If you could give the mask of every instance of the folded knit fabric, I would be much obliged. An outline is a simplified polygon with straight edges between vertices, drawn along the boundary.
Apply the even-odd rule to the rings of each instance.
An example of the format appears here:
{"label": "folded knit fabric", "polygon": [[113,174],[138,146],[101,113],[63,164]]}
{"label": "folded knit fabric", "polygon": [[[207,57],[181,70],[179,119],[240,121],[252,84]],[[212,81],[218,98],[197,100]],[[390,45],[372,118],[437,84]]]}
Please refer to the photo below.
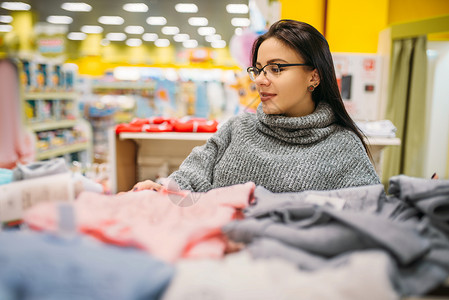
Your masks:
{"label": "folded knit fabric", "polygon": [[19,180],[35,178],[51,175],[68,172],[70,171],[67,166],[66,161],[62,158],[56,158],[51,160],[45,161],[34,162],[26,165],[18,164],[16,168],[13,171],[14,180],[16,181]]}
{"label": "folded knit fabric", "polygon": [[229,255],[221,260],[187,260],[179,262],[176,266],[176,274],[161,300],[183,300],[187,299],[204,300],[216,299],[225,300],[248,300],[297,299],[368,300],[397,300],[398,296],[389,281],[389,271],[391,263],[388,257],[382,252],[367,251],[353,254],[337,266],[315,272],[306,272],[298,270],[290,263],[278,259],[262,260],[255,260],[245,252]]}
{"label": "folded knit fabric", "polygon": [[166,263],[153,258],[146,253],[135,249],[107,246],[94,240],[78,235],[67,237],[32,232],[15,231],[0,233],[0,299],[8,300],[31,299],[60,300],[80,300],[89,299],[102,300],[159,299],[174,275],[174,268]]}
{"label": "folded knit fabric", "polygon": [[[241,216],[241,210],[246,207],[253,198],[255,186],[253,182],[248,183],[215,189],[205,193],[192,193],[188,191],[170,191],[162,190],[158,192],[148,190],[137,192],[130,192],[118,195],[110,196],[87,192],[82,193],[73,204],[77,223],[77,229],[81,232],[91,235],[105,242],[126,246],[132,246],[144,249],[154,255],[167,261],[172,262],[182,257],[221,257],[224,253],[226,245],[220,228],[232,220]],[[58,223],[57,205],[53,203],[43,203],[32,208],[25,213],[24,220],[31,228],[55,231]]]}
{"label": "folded knit fabric", "polygon": [[398,198],[402,201],[415,207],[426,215],[429,219],[431,223],[449,235],[449,180],[433,180],[409,177],[404,175],[400,175],[390,178],[389,193]]}
{"label": "folded knit fabric", "polygon": [[323,191],[308,191],[293,193],[273,193],[261,186],[257,186],[255,192],[255,199],[254,203],[245,209],[245,216],[250,217],[259,217],[276,210],[288,209],[290,207],[294,207],[301,203],[313,204],[315,200],[320,198],[328,204],[332,206],[337,206],[344,210],[361,211],[377,211],[381,206],[386,197],[383,185],[382,184],[371,185]]}

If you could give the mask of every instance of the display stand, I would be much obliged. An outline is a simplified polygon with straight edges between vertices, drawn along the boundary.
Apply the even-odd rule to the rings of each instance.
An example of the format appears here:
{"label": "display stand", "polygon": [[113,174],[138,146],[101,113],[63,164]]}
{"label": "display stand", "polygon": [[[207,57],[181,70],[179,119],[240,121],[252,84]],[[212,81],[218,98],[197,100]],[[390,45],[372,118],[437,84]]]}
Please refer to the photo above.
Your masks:
{"label": "display stand", "polygon": [[[199,146],[205,143],[212,133],[180,133],[176,132],[154,133],[128,133],[124,132],[117,135],[112,129],[109,134],[110,141],[111,165],[111,190],[113,193],[127,191],[131,189],[135,183],[148,179],[155,180],[160,174],[165,169],[169,174],[177,169],[182,162],[189,154],[195,146]],[[387,146],[395,146],[400,145],[400,139],[396,138],[368,138],[367,141],[377,173],[381,176],[382,155],[383,149]]]}

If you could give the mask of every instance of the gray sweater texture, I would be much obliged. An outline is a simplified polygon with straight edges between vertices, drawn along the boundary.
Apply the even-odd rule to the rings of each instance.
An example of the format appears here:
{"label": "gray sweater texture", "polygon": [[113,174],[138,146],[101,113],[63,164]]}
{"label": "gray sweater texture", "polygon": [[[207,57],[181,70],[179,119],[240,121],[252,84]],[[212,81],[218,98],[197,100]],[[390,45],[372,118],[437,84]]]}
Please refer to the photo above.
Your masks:
{"label": "gray sweater texture", "polygon": [[203,192],[216,188],[244,183],[251,181],[275,193],[286,192],[297,192],[307,190],[327,190],[381,183],[371,163],[359,138],[352,132],[336,124],[334,114],[329,105],[321,102],[312,114],[301,117],[288,117],[281,115],[266,115],[259,104],[256,113],[244,113],[233,117],[223,124],[219,129],[203,146],[195,147],[177,171],[168,176],[174,180],[181,189]]}

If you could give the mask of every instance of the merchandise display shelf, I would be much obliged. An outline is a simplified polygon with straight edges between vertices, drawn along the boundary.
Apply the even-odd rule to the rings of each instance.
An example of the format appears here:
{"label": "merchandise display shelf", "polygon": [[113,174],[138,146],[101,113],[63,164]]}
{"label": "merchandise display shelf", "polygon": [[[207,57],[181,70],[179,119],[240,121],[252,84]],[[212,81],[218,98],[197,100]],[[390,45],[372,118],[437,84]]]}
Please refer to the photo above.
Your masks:
{"label": "merchandise display shelf", "polygon": [[79,96],[79,94],[74,92],[26,92],[22,95],[25,100],[38,99],[43,99],[48,100],[57,99],[72,100],[76,100]]}
{"label": "merchandise display shelf", "polygon": [[69,128],[75,126],[77,122],[76,120],[61,120],[59,121],[53,121],[36,123],[32,123],[28,125],[28,128],[35,132],[44,131],[56,129]]}
{"label": "merchandise display shelf", "polygon": [[205,141],[213,135],[213,133],[203,133],[181,132],[164,132],[158,133],[136,132],[123,132],[119,134],[119,139],[132,139],[137,140],[141,139],[160,140],[173,140],[194,141]]}
{"label": "merchandise display shelf", "polygon": [[37,155],[36,159],[39,160],[43,160],[48,159],[70,153],[87,150],[89,146],[89,142],[79,142],[79,143],[75,143],[70,145],[63,146],[56,148],[47,150],[40,152],[37,153]]}

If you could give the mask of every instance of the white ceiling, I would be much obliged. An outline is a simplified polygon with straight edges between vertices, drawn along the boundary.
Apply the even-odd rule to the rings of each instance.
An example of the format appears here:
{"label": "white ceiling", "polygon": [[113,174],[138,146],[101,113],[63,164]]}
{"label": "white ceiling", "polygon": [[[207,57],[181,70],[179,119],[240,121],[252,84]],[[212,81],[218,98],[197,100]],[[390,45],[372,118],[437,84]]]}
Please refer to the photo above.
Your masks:
{"label": "white ceiling", "polygon": [[[196,27],[188,24],[188,17],[206,17],[209,22],[208,26],[212,26],[216,29],[216,33],[221,35],[223,40],[228,44],[231,38],[234,34],[235,27],[231,25],[231,19],[235,17],[249,17],[249,13],[243,14],[229,14],[226,10],[226,5],[231,3],[236,4],[248,4],[248,1],[242,0],[177,0],[145,0],[141,1],[135,0],[82,0],[84,1],[69,0],[72,2],[85,2],[92,6],[91,12],[72,12],[61,9],[62,3],[67,2],[62,0],[20,0],[31,5],[31,10],[36,12],[38,17],[38,22],[46,22],[48,15],[65,15],[73,18],[73,23],[68,26],[69,32],[75,31],[79,32],[82,25],[101,25],[104,29],[103,33],[104,37],[108,32],[124,32],[125,27],[131,25],[139,25],[144,27],[146,33],[154,33],[158,34],[160,38],[165,38],[169,39],[171,43],[177,45],[178,43],[173,41],[173,36],[165,35],[161,32],[161,26],[148,25],[145,20],[150,16],[164,16],[167,20],[167,26],[176,26],[180,28],[180,33],[185,33],[189,34],[191,39],[197,40],[200,46],[208,46],[211,44],[205,40],[204,36],[199,35]],[[141,2],[145,3],[150,8],[147,12],[133,13],[123,10],[123,4],[130,3]],[[121,25],[103,25],[98,22],[98,18],[105,15],[108,16],[120,16],[126,21]],[[175,10],[176,3],[195,3],[198,7],[198,12],[194,13],[180,13]],[[9,15],[10,11],[0,8],[0,15]],[[141,38],[141,35],[131,35],[127,34],[128,38]]]}

